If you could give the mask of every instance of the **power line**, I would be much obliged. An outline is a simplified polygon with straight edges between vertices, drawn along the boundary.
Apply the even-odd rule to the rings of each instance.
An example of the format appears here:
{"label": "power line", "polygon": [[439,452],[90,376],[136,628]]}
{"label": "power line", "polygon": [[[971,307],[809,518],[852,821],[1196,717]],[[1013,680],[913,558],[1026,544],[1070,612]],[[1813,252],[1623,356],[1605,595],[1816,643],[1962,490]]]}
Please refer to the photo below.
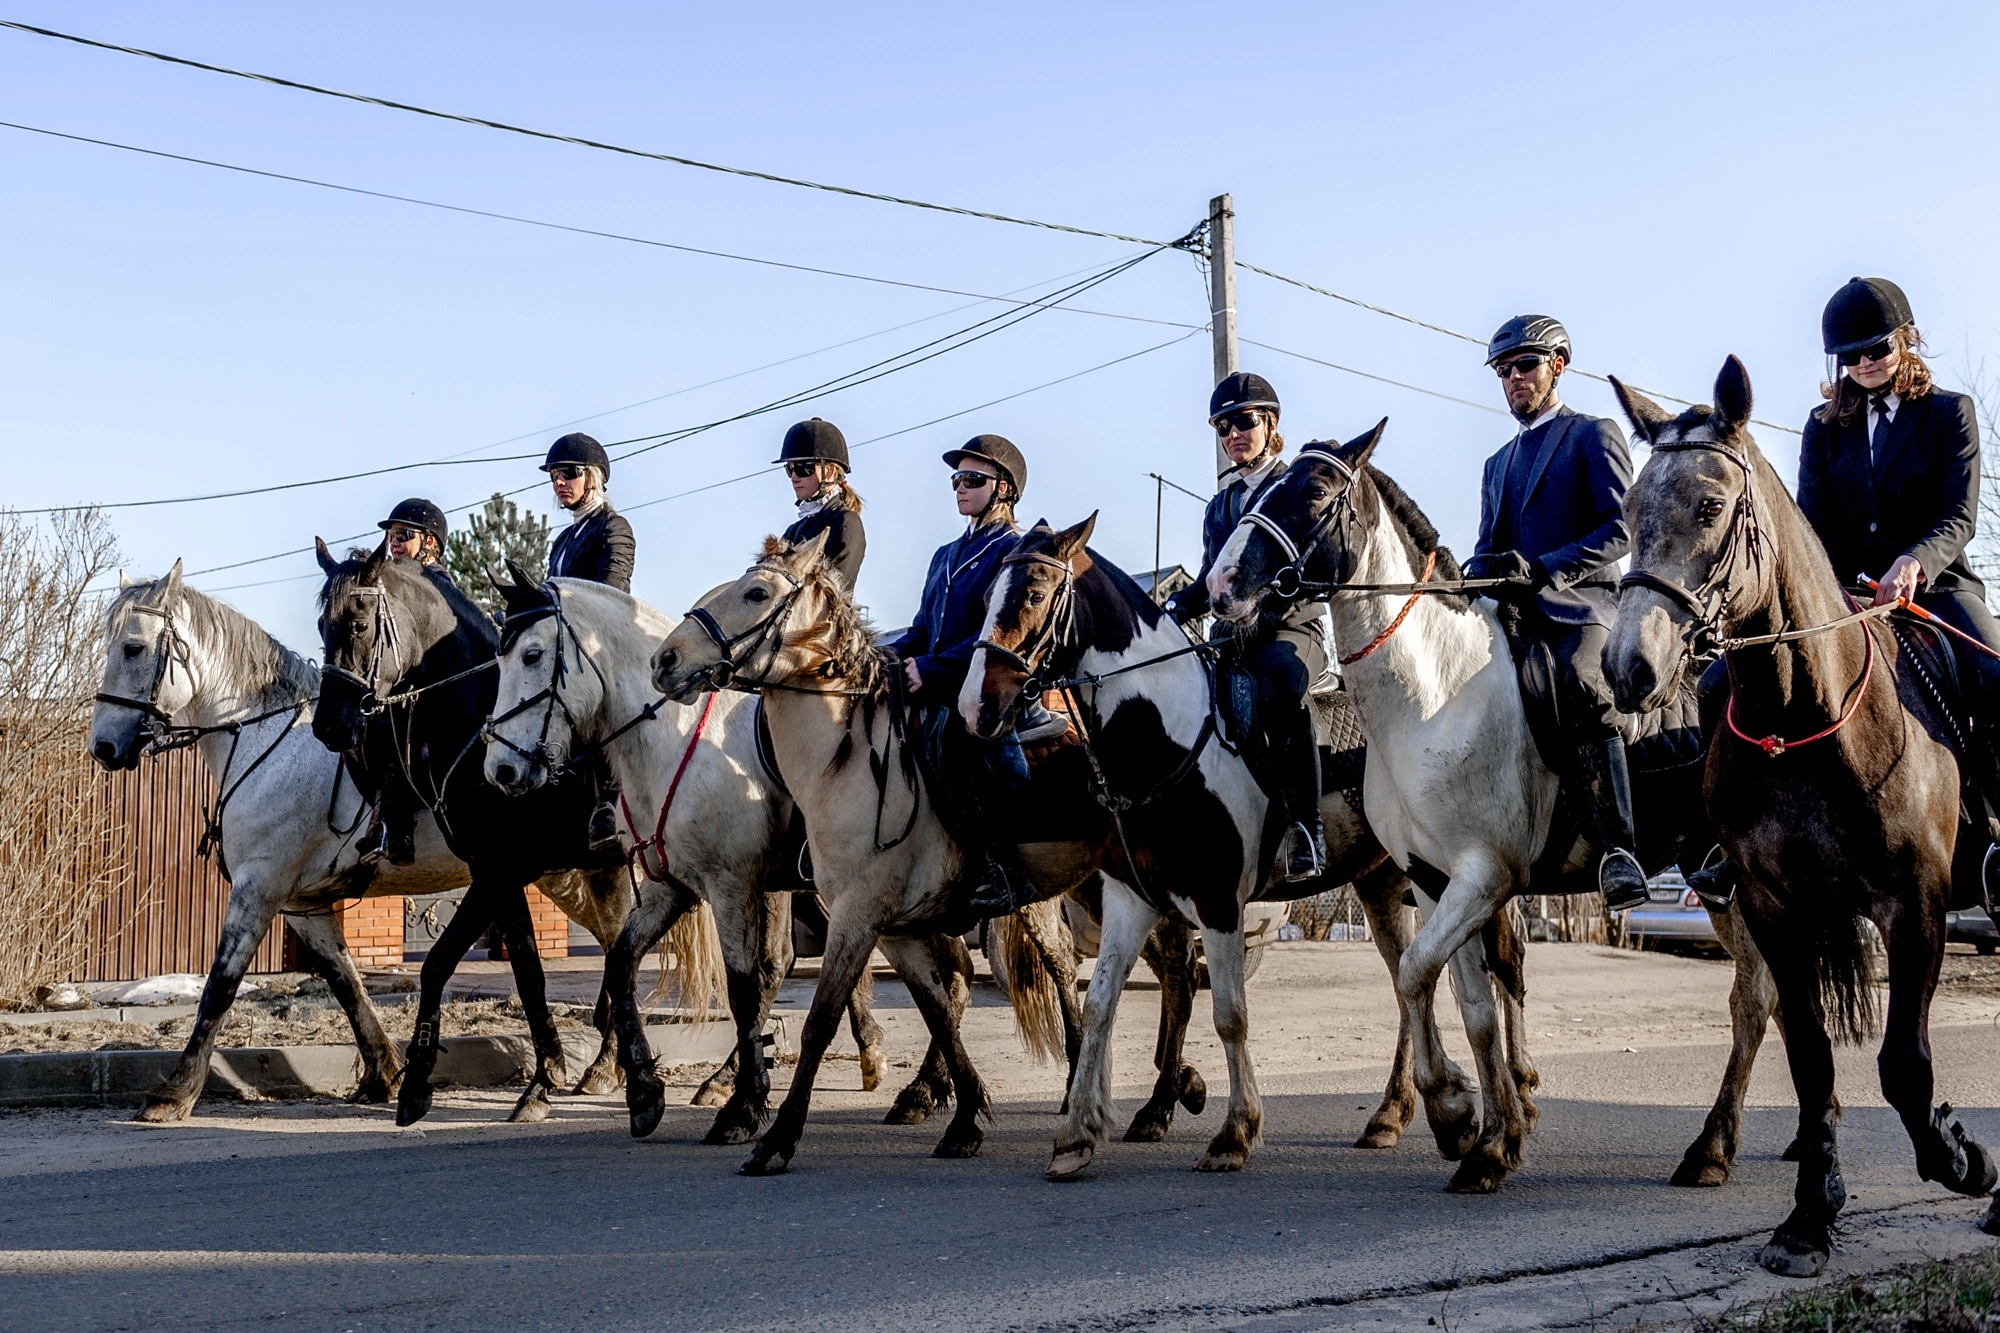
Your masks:
{"label": "power line", "polygon": [[919,200],[896,195],[807,180],[526,127],[466,114],[443,111],[365,94],[342,91],[262,73],[232,68],[146,49],[107,42],[14,21],[0,20],[0,27],[98,49],[142,57],[190,68],[434,118],[487,128],[533,138],[828,193],[1021,226],[1150,246],[1168,244],[1146,238]]}
{"label": "power line", "polygon": [[1343,365],[1247,338],[1241,338],[1243,343],[1356,376],[1498,415],[1508,415],[1502,409]]}

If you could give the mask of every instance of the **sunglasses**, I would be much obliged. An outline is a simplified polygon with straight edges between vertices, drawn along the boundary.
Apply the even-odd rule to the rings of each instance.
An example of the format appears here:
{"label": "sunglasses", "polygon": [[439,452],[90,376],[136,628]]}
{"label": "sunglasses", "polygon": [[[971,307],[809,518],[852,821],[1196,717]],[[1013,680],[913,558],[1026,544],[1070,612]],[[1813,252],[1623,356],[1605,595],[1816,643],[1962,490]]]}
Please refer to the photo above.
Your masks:
{"label": "sunglasses", "polygon": [[957,471],[951,474],[950,480],[954,490],[979,490],[991,484],[997,479],[992,475],[968,469]]}
{"label": "sunglasses", "polygon": [[797,479],[806,479],[817,475],[819,465],[817,461],[811,460],[789,462],[784,466],[784,470],[788,476]]}
{"label": "sunglasses", "polygon": [[551,478],[566,481],[575,481],[584,475],[584,468],[578,465],[562,464],[547,469]]}
{"label": "sunglasses", "polygon": [[1868,347],[1839,354],[1839,364],[1844,367],[1853,367],[1864,361],[1880,361],[1894,354],[1896,349],[1893,339],[1885,339]]}
{"label": "sunglasses", "polygon": [[1494,365],[1496,376],[1504,380],[1517,373],[1524,375],[1531,374],[1551,359],[1537,353],[1516,358],[1510,361]]}
{"label": "sunglasses", "polygon": [[427,534],[424,530],[398,526],[390,527],[388,534],[389,540],[393,543],[400,544],[419,540]]}
{"label": "sunglasses", "polygon": [[1212,423],[1218,436],[1223,437],[1236,433],[1251,433],[1262,420],[1261,414],[1255,410],[1245,409],[1228,413],[1218,418]]}

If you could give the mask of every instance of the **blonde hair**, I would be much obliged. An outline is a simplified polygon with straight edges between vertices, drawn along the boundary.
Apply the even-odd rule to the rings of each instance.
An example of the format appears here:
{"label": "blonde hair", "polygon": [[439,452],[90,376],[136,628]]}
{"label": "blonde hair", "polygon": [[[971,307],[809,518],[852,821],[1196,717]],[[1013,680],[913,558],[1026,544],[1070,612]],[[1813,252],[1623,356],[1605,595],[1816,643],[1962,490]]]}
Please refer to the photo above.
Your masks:
{"label": "blonde hair", "polygon": [[[1933,375],[1921,354],[1925,349],[1922,335],[1913,323],[1894,330],[1891,336],[1899,356],[1898,366],[1886,390],[1906,401],[1929,394],[1933,386]],[[1835,362],[1829,372],[1831,378],[1821,384],[1820,391],[1826,402],[1814,413],[1825,424],[1848,424],[1863,411],[1871,393],[1853,380],[1837,362],[1837,358],[1829,358]]]}
{"label": "blonde hair", "polygon": [[833,493],[825,497],[823,503],[829,506],[857,513],[863,509],[863,499],[847,480],[847,470],[838,463],[830,460],[817,460],[819,470],[818,474],[823,486],[830,485],[834,487]]}

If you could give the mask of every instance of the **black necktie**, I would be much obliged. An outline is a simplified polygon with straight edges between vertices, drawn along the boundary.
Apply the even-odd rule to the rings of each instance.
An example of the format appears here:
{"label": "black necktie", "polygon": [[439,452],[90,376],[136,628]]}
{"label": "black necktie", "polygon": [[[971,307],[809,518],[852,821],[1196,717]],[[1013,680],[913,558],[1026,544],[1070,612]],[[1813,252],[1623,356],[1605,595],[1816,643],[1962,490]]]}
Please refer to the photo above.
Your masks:
{"label": "black necktie", "polygon": [[1891,419],[1886,395],[1877,395],[1870,400],[1876,419],[1871,437],[1871,460],[1875,472],[1879,475],[1882,459],[1887,447]]}

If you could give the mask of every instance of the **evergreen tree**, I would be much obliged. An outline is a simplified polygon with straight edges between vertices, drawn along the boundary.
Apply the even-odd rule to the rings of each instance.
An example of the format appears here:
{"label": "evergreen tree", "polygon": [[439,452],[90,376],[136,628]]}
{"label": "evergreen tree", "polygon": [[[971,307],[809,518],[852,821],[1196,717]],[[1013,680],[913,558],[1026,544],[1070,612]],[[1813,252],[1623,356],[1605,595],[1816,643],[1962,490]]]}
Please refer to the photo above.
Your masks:
{"label": "evergreen tree", "polygon": [[450,533],[444,564],[462,589],[490,614],[500,616],[504,603],[489,577],[488,569],[503,575],[510,559],[537,577],[545,570],[550,530],[549,520],[523,508],[496,492],[467,525]]}

